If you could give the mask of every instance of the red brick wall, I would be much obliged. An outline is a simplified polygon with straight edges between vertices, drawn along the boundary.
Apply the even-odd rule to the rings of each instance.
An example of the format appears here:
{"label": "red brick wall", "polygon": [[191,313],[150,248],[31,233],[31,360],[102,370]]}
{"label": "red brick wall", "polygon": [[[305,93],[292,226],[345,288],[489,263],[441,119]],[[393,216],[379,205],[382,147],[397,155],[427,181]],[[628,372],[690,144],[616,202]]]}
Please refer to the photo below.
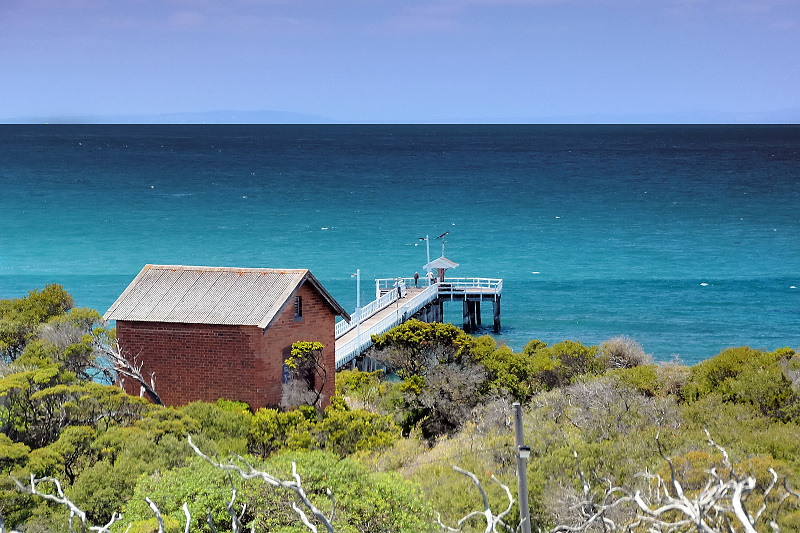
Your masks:
{"label": "red brick wall", "polygon": [[[326,346],[323,353],[328,376],[323,392],[325,406],[335,390],[335,342],[334,338],[335,316],[325,301],[310,284],[305,284],[296,291],[303,301],[303,317],[301,321],[295,321],[294,297],[290,298],[266,332],[256,326],[241,326],[117,321],[118,342],[125,355],[143,363],[142,373],[148,380],[151,372],[155,372],[156,390],[166,405],[183,405],[196,400],[213,401],[222,398],[247,402],[254,410],[260,407],[278,405],[281,401],[283,360],[289,355],[291,344],[297,341],[317,341]],[[127,378],[125,389],[130,394],[139,395],[139,386]]]}

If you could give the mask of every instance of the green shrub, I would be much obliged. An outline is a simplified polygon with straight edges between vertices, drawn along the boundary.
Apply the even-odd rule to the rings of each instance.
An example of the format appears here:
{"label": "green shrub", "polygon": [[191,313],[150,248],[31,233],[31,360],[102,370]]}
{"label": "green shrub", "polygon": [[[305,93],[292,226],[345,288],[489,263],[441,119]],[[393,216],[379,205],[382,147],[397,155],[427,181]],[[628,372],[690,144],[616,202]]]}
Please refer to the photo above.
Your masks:
{"label": "green shrub", "polygon": [[341,457],[353,454],[357,451],[375,451],[387,448],[400,438],[400,429],[392,420],[390,416],[382,416],[361,410],[344,411],[328,408],[323,419],[313,430],[314,435],[320,447],[337,454]]}
{"label": "green shrub", "polygon": [[544,346],[534,349],[531,353],[534,377],[545,390],[568,385],[577,377],[585,374],[600,375],[605,369],[605,365],[596,356],[597,346],[585,346],[577,341],[566,340],[562,342],[549,347]]}
{"label": "green shrub", "polygon": [[795,355],[793,350],[784,349],[773,352],[766,352],[745,347],[737,347],[724,350],[714,357],[696,364],[692,367],[689,379],[683,388],[682,395],[685,401],[690,402],[696,401],[710,394],[719,394],[726,401],[736,403],[746,403],[756,406],[763,415],[785,421],[798,419],[800,415],[800,393],[794,389],[783,368]]}
{"label": "green shrub", "polygon": [[625,336],[617,336],[609,339],[601,343],[598,355],[598,357],[608,369],[620,369],[631,368],[643,365],[651,365],[653,362],[652,356],[645,353],[641,345],[632,338]]}
{"label": "green shrub", "polygon": [[648,365],[644,366],[637,366],[626,368],[622,368],[610,371],[608,375],[615,376],[622,383],[634,389],[640,394],[651,397],[661,395],[662,391],[660,382],[658,378],[657,365]]}
{"label": "green shrub", "polygon": [[38,327],[52,317],[63,314],[72,308],[74,304],[72,297],[59,284],[49,284],[41,291],[35,289],[29,292],[27,297],[5,300],[0,300],[0,359],[14,361],[22,354],[27,344],[36,334]]}
{"label": "green shrub", "polygon": [[214,403],[210,403],[198,401],[190,403],[177,410],[199,422],[199,433],[216,443],[216,451],[222,454],[233,452],[242,454],[247,452],[248,436],[253,417],[248,404],[221,399]]}
{"label": "green shrub", "polygon": [[266,457],[283,448],[296,449],[310,449],[314,442],[311,433],[313,423],[299,410],[284,412],[274,409],[262,408],[257,411],[252,419],[248,435],[248,446],[251,452],[262,457]]}
{"label": "green shrub", "polygon": [[[329,488],[335,497],[337,508],[333,523],[338,533],[384,533],[388,531],[434,532],[432,510],[423,499],[419,486],[404,480],[396,474],[370,472],[363,464],[322,451],[281,452],[267,460],[254,463],[257,468],[282,480],[292,480],[291,462],[295,462],[306,494],[324,512],[329,515],[331,503],[325,491]],[[143,477],[137,485],[135,495],[125,509],[126,519],[147,520],[153,516],[143,497],[148,496],[156,503],[163,514],[181,523],[185,522],[181,506],[187,501],[192,517],[193,531],[210,531],[205,521],[209,510],[219,532],[230,531],[230,518],[225,507],[231,498],[231,480],[239,493],[235,507],[238,513],[246,505],[243,524],[254,522],[257,531],[307,532],[289,505],[296,498],[290,490],[265,484],[262,479],[243,480],[234,472],[229,480],[226,473],[196,458],[190,466]]]}
{"label": "green shrub", "polygon": [[[158,507],[163,516],[185,523],[185,519],[181,508],[184,502],[188,504],[192,519],[192,531],[210,531],[206,521],[209,510],[215,524],[219,526],[227,523],[229,527],[225,531],[230,530],[230,518],[225,507],[231,497],[231,485],[225,472],[214,467],[198,457],[194,457],[187,466],[162,472],[157,471],[140,478],[136,484],[132,498],[125,507],[123,514],[127,520],[140,521],[150,521],[154,514],[145,500],[148,496]],[[242,480],[237,476],[233,481],[237,489],[241,488]],[[124,531],[125,527],[121,524],[117,531]],[[236,508],[240,509],[241,503]]]}
{"label": "green shrub", "polygon": [[487,372],[487,378],[480,391],[482,395],[506,396],[518,402],[527,402],[535,391],[533,382],[534,366],[531,357],[523,351],[522,353],[515,353],[506,345],[497,346],[495,340],[488,336],[484,336],[477,339],[472,349],[473,358],[484,366]]}
{"label": "green shrub", "polygon": [[[159,529],[159,525],[156,518],[152,518],[148,520],[141,520],[129,522],[130,527],[125,530],[126,533],[158,533]],[[164,529],[164,533],[180,533],[185,530],[177,519],[170,517],[162,517]]]}

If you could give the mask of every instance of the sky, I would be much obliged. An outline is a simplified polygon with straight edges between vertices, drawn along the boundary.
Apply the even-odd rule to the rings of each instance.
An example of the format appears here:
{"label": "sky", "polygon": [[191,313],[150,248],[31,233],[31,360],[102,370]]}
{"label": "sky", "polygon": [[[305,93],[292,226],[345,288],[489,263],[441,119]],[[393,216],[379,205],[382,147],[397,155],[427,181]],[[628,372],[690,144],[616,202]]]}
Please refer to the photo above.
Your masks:
{"label": "sky", "polygon": [[271,112],[276,121],[349,122],[796,122],[800,120],[800,0],[32,0],[0,0],[0,121],[102,121],[104,117],[135,121],[230,110],[244,122],[254,111]]}

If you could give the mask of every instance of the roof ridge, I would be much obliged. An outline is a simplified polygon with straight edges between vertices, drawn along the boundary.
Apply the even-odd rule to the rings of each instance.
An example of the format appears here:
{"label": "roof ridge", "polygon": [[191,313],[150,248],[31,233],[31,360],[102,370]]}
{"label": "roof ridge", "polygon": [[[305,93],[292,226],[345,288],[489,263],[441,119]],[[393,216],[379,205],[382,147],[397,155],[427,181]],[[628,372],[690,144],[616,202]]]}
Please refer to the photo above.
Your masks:
{"label": "roof ridge", "polygon": [[261,267],[231,267],[209,266],[166,265],[161,265],[149,264],[144,268],[164,270],[170,269],[174,271],[180,270],[189,271],[198,271],[237,272],[260,272],[264,271],[268,272],[285,273],[301,273],[308,272],[308,269],[277,268]]}
{"label": "roof ridge", "polygon": [[147,264],[138,274],[104,315],[104,319],[142,321],[255,325],[270,324],[303,283],[309,281],[337,314],[349,318],[347,313],[307,269],[251,268],[170,265],[157,265]]}

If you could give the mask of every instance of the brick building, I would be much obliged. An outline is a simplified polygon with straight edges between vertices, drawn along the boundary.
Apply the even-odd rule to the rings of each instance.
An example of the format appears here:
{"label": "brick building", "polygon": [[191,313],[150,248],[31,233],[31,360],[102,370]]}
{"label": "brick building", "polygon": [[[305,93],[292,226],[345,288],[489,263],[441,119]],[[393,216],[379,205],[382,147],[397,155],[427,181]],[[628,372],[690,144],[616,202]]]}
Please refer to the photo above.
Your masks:
{"label": "brick building", "polygon": [[[308,270],[197,267],[146,265],[103,317],[108,320],[116,320],[118,343],[125,356],[142,364],[142,374],[148,378],[154,372],[157,392],[166,405],[182,405],[196,400],[213,401],[222,398],[246,402],[253,408],[280,405],[284,380],[284,360],[290,356],[291,345],[297,341],[316,341],[324,344],[323,356],[327,377],[322,393],[325,406],[335,390],[335,316],[350,317]],[[139,384],[125,382],[128,394],[139,395]]]}

